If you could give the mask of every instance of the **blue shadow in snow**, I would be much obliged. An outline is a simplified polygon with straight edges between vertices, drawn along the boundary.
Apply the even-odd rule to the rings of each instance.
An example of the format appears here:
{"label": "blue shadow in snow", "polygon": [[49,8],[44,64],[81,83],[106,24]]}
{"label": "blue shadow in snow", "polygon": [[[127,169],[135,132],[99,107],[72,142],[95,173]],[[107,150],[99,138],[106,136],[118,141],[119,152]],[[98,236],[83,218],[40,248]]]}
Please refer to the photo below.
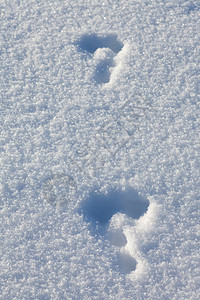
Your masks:
{"label": "blue shadow in snow", "polygon": [[130,217],[134,219],[139,219],[147,210],[149,205],[149,201],[140,196],[133,188],[129,188],[124,191],[120,190],[113,190],[106,194],[94,192],[92,192],[86,200],[82,202],[80,209],[83,214],[84,218],[91,223],[101,229],[109,222],[113,215],[119,212],[125,214]]}
{"label": "blue shadow in snow", "polygon": [[113,52],[118,53],[122,48],[123,46],[124,45],[117,40],[117,35],[113,34],[109,34],[104,36],[98,36],[95,34],[90,34],[88,35],[83,35],[81,39],[77,42],[77,44],[82,51],[86,51],[93,54],[98,48],[110,48]]}

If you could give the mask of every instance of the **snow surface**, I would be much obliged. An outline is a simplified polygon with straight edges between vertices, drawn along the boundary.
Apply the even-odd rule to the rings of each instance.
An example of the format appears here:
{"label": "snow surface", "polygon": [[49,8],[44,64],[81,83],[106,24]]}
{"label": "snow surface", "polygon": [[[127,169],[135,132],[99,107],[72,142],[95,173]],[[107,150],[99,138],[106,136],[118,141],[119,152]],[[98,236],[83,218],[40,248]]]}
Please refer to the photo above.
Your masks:
{"label": "snow surface", "polygon": [[2,0],[0,4],[0,85],[1,89],[0,116],[0,180],[1,236],[0,299],[178,299],[198,299],[200,293],[199,218],[199,160],[199,129],[200,121],[199,96],[200,0],[136,0],[132,1],[62,0]]}

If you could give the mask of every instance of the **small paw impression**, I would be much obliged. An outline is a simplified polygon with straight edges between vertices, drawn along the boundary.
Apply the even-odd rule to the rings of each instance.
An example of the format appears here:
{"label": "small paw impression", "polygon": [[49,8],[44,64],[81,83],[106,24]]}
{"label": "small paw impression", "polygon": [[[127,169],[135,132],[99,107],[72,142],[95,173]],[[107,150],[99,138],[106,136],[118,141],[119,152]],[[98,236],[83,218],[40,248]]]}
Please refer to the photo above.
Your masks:
{"label": "small paw impression", "polygon": [[92,192],[88,198],[83,202],[81,208],[86,219],[93,223],[98,223],[99,227],[107,224],[114,214],[119,212],[125,214],[130,217],[134,219],[138,219],[146,212],[150,202],[143,198],[132,188],[128,188],[128,189],[124,191],[120,190],[113,190],[106,194],[96,192]]}
{"label": "small paw impression", "polygon": [[117,40],[117,36],[115,34],[111,34],[100,36],[95,35],[97,34],[90,34],[88,35],[84,35],[78,42],[78,46],[80,50],[88,53],[93,54],[94,63],[96,67],[93,78],[99,84],[104,84],[109,82],[110,80],[111,73],[110,68],[114,68],[115,66],[114,57],[122,50],[123,46],[124,45]]}

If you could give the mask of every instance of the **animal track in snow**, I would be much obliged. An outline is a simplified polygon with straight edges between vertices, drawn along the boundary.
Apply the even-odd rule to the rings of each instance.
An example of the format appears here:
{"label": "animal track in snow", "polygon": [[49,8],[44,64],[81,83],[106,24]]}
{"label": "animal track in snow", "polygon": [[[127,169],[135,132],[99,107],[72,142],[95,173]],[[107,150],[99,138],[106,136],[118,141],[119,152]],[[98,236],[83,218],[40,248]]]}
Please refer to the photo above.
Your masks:
{"label": "animal track in snow", "polygon": [[[99,193],[95,191],[91,193],[87,199],[81,203],[80,209],[84,216],[85,220],[91,224],[91,231],[94,235],[99,234],[103,236],[109,236],[109,239],[112,245],[121,248],[118,258],[119,267],[122,273],[127,274],[135,270],[137,264],[136,259],[129,254],[125,249],[126,243],[127,245],[127,240],[122,228],[118,228],[114,219],[113,223],[113,216],[120,213],[129,217],[136,220],[140,218],[147,210],[149,205],[149,201],[143,198],[132,188],[129,188],[124,191],[120,190],[113,190],[107,194]],[[112,223],[110,229],[109,225],[112,218]],[[114,222],[115,226],[112,226]],[[106,231],[109,229],[109,233]]]}
{"label": "animal track in snow", "polygon": [[[79,49],[88,53],[93,54],[93,58],[95,62],[96,67],[93,78],[98,84],[102,84],[109,83],[111,78],[111,74],[115,71],[114,70],[117,66],[115,61],[115,57],[120,54],[124,46],[122,43],[117,40],[117,36],[114,34],[110,34],[102,36],[98,36],[95,34],[88,34],[90,35],[85,35],[80,39],[78,43]],[[112,67],[112,71],[111,73],[111,69]]]}

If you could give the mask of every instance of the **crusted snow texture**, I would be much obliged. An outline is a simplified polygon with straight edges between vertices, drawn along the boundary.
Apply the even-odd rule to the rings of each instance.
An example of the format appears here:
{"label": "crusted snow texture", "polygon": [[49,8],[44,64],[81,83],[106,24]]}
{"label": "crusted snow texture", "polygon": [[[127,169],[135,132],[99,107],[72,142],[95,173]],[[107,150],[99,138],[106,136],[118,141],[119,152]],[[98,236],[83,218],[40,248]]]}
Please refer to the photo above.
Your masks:
{"label": "crusted snow texture", "polygon": [[0,4],[0,166],[0,232],[1,236],[0,299],[131,299],[197,299],[199,292],[199,233],[199,141],[200,123],[199,94],[200,4],[198,0],[106,1],[14,0],[3,0]]}

